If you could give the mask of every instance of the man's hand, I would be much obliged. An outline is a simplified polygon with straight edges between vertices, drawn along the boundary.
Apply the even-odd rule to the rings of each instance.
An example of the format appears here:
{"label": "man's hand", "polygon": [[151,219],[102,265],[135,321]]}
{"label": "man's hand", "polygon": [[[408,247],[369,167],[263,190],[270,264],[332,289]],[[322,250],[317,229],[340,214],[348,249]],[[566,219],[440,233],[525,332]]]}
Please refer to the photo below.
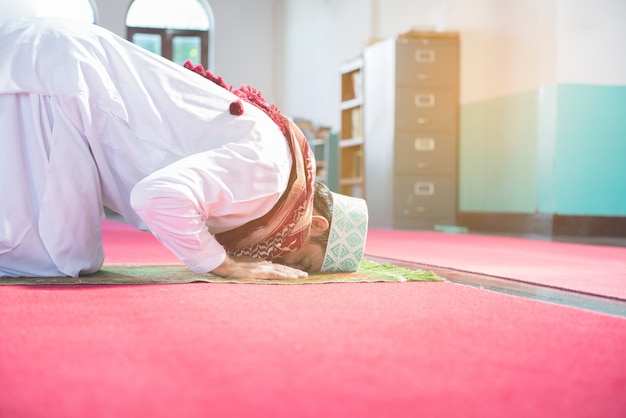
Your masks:
{"label": "man's hand", "polygon": [[273,263],[268,261],[249,258],[238,258],[227,255],[225,261],[215,269],[210,272],[225,278],[243,278],[266,279],[297,279],[307,277],[308,273],[285,265]]}

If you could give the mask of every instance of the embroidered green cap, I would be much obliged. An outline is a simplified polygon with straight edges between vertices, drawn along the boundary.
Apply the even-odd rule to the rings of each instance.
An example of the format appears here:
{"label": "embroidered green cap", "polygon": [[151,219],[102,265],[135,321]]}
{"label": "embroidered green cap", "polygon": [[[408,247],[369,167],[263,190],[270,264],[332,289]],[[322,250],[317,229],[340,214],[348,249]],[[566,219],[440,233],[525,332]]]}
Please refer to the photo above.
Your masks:
{"label": "embroidered green cap", "polygon": [[368,212],[366,203],[363,199],[332,193],[333,201],[332,221],[331,222],[327,247],[321,271],[342,272],[353,272],[358,270],[364,251],[368,227]]}

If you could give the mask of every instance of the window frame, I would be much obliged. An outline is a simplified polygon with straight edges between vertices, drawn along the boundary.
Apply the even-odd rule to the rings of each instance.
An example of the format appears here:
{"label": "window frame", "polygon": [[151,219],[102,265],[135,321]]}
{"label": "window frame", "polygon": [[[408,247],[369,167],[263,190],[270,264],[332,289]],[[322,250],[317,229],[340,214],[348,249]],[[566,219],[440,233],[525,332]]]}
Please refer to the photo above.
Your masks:
{"label": "window frame", "polygon": [[205,30],[189,29],[155,28],[143,27],[135,27],[127,26],[127,40],[132,41],[135,34],[146,33],[144,34],[159,35],[161,38],[161,56],[173,61],[173,38],[180,36],[200,37],[202,54],[200,62],[194,62],[194,64],[201,64],[208,69],[210,60],[209,54],[210,50],[209,45],[209,31]]}
{"label": "window frame", "polygon": [[[173,61],[173,38],[180,36],[188,36],[200,38],[202,52],[200,62],[194,62],[195,65],[202,64],[205,69],[214,69],[214,30],[215,26],[213,12],[207,0],[196,0],[205,12],[209,23],[207,29],[190,29],[166,27],[132,26],[125,24],[126,30],[126,38],[129,42],[133,42],[133,35],[143,33],[153,35],[159,35],[161,39],[161,56]],[[136,0],[131,0],[126,11],[125,22],[128,20],[128,13]]]}

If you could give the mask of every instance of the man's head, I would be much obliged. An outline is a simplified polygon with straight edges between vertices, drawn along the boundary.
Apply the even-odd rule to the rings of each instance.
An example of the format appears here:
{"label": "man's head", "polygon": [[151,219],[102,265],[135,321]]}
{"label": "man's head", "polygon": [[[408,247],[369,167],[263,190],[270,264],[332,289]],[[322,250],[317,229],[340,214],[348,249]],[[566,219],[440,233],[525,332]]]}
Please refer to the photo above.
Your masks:
{"label": "man's head", "polygon": [[322,182],[315,182],[314,207],[309,238],[300,249],[286,255],[275,261],[306,271],[314,272],[321,271],[350,272],[358,269],[363,253],[367,231],[367,223],[368,219],[367,208],[364,200],[333,193]]}

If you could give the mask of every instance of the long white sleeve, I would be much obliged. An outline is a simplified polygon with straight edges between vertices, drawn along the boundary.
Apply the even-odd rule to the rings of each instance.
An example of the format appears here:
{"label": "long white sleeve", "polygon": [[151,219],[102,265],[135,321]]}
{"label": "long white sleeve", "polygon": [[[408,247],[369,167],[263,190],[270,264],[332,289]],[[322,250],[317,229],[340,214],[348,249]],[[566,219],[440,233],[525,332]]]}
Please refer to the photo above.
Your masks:
{"label": "long white sleeve", "polygon": [[131,205],[155,236],[192,270],[199,273],[212,271],[225,260],[225,249],[214,239],[214,234],[240,226],[263,215],[273,207],[286,187],[289,174],[289,158],[276,162],[276,155],[287,155],[283,142],[277,142],[273,150],[262,149],[252,144],[231,144],[218,149],[196,154],[178,161],[148,176],[136,185],[131,194]]}

